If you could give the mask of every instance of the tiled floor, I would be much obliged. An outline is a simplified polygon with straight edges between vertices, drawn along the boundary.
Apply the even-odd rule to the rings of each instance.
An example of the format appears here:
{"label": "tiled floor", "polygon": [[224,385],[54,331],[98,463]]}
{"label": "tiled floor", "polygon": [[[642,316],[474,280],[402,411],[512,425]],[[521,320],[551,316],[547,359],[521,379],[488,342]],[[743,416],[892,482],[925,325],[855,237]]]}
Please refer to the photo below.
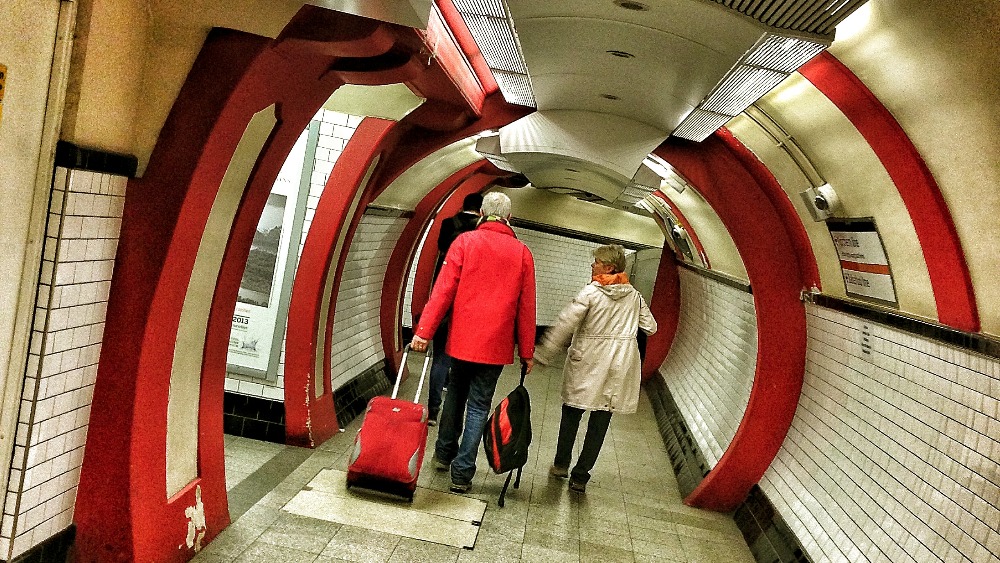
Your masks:
{"label": "tiled floor", "polygon": [[[559,426],[561,369],[539,367],[528,377],[527,386],[531,394],[534,438],[519,490],[510,489],[504,509],[495,504],[504,478],[491,473],[482,455],[471,495],[488,503],[474,550],[466,550],[288,513],[281,508],[324,468],[345,469],[348,453],[361,420],[356,420],[342,433],[313,451],[227,437],[227,474],[233,523],[193,560],[200,563],[378,561],[405,562],[607,561],[729,563],[754,562],[747,546],[730,516],[698,510],[683,505],[646,396],[641,397],[638,414],[616,416],[585,495],[567,491],[567,481],[548,477]],[[429,465],[436,432],[433,426],[418,486],[447,492],[449,481],[447,472],[437,472]],[[495,401],[516,385],[518,369],[509,365],[501,379]],[[415,377],[403,384],[400,397],[416,389]],[[411,370],[419,370],[419,358],[411,358]],[[587,424],[582,423],[578,449]]]}

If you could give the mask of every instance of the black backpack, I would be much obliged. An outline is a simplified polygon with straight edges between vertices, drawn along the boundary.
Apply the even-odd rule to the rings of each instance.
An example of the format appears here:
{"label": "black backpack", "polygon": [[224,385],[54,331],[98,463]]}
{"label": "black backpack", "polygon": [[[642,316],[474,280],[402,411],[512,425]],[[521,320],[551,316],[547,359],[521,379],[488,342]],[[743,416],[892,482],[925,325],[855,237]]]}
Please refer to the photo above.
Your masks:
{"label": "black backpack", "polygon": [[527,368],[522,365],[520,384],[499,403],[487,421],[483,436],[483,443],[489,464],[496,474],[509,472],[499,497],[498,505],[503,508],[505,495],[515,469],[518,473],[513,487],[518,489],[523,466],[528,460],[528,450],[531,440],[530,402],[528,390],[523,386]]}

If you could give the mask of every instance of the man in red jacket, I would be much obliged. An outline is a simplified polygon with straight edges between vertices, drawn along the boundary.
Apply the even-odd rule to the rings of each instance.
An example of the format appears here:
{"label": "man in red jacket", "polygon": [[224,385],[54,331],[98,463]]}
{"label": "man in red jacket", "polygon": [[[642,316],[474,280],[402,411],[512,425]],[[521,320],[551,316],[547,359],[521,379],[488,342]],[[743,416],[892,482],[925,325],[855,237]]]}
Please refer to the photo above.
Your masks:
{"label": "man in red jacket", "polygon": [[509,225],[511,200],[504,194],[494,191],[485,196],[481,209],[483,220],[476,230],[459,235],[451,245],[414,333],[411,349],[423,352],[449,308],[452,312],[446,351],[453,361],[433,460],[438,469],[451,468],[452,492],[469,492],[476,469],[476,458],[498,379],[504,365],[513,364],[515,336],[521,363],[531,372],[536,327],[535,280],[533,257],[529,249],[518,240]]}

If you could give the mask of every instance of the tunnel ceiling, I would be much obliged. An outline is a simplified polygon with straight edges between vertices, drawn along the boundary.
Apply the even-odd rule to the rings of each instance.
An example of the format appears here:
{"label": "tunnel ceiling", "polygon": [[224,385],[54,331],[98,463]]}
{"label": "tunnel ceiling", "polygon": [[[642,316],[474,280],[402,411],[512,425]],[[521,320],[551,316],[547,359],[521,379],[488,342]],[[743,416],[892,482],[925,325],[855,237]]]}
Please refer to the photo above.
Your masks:
{"label": "tunnel ceiling", "polygon": [[[501,129],[501,153],[538,188],[582,190],[584,198],[615,202],[629,187],[645,156],[670,135],[700,141],[832,42],[834,26],[863,4],[864,0],[836,2],[813,0],[718,0],[712,3],[699,0],[584,0],[554,3],[531,0],[508,0],[506,10],[501,2],[482,0],[454,0],[508,101],[536,107],[539,115],[528,116]],[[572,119],[555,119],[570,114]]]}

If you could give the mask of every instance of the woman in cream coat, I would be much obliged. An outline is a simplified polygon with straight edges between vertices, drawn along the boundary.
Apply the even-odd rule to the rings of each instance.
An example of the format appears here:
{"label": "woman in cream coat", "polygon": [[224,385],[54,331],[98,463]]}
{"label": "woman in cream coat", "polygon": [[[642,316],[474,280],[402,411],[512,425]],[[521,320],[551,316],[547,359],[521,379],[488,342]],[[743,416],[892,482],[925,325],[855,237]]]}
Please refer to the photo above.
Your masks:
{"label": "woman in cream coat", "polygon": [[[559,352],[569,346],[564,371],[562,415],[555,459],[549,474],[558,477],[570,477],[569,489],[583,493],[603,443],[613,413],[635,413],[638,403],[641,365],[636,337],[638,328],[652,335],[658,326],[647,305],[637,290],[629,283],[625,268],[624,249],[618,245],[608,245],[595,249],[591,281],[560,314],[557,323],[545,334],[534,356],[539,363],[549,364]],[[575,439],[584,410],[591,411],[582,451],[570,474],[569,468]]]}

